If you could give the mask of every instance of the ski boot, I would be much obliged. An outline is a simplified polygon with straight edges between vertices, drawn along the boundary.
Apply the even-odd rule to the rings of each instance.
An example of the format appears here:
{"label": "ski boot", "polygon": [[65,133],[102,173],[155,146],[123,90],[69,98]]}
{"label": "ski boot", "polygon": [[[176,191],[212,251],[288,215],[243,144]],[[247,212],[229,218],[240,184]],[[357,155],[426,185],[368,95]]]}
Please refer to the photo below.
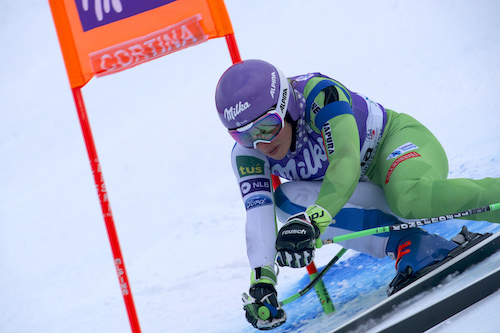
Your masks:
{"label": "ski boot", "polygon": [[[395,231],[391,232],[386,251],[389,256],[396,259],[396,276],[389,285],[387,289],[388,296],[403,288],[414,281],[413,277],[419,272],[428,267],[445,259],[450,252],[459,246],[456,242],[448,240],[438,235],[430,234],[426,231],[422,229],[411,229],[403,232]],[[462,235],[461,239],[467,239],[469,235]]]}

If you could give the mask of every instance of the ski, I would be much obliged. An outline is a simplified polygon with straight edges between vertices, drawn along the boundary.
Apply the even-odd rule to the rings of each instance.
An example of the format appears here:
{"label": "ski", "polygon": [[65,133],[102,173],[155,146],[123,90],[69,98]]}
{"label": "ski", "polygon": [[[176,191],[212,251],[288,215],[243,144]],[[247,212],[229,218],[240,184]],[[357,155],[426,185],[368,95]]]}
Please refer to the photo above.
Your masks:
{"label": "ski", "polygon": [[351,332],[363,332],[376,325],[388,315],[396,306],[405,301],[406,306],[411,306],[412,302],[411,299],[423,292],[431,289],[436,286],[451,274],[460,273],[469,267],[489,257],[500,249],[500,232],[493,234],[489,233],[481,236],[480,240],[460,251],[456,251],[447,259],[432,270],[426,272],[412,281],[412,283],[403,286],[382,302],[363,312],[334,330],[330,333]]}
{"label": "ski", "polygon": [[441,323],[497,291],[500,289],[500,267],[494,271],[462,288],[451,295],[436,303],[394,324],[387,328],[384,328],[382,332],[386,333],[407,332],[409,327],[416,332],[423,332]]}

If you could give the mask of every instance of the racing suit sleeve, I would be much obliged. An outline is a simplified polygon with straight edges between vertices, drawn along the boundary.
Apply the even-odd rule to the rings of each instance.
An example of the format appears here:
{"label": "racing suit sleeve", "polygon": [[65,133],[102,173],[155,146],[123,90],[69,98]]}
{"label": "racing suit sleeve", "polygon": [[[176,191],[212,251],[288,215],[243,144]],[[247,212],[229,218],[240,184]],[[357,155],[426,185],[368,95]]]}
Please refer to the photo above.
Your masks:
{"label": "racing suit sleeve", "polygon": [[265,155],[255,149],[245,148],[237,143],[233,149],[231,158],[233,170],[237,180],[245,207],[246,211],[246,223],[245,232],[246,238],[247,254],[251,268],[253,269],[264,266],[273,266],[276,254],[275,245],[277,230],[275,215],[275,209],[270,169],[269,163]]}
{"label": "racing suit sleeve", "polygon": [[[325,174],[315,207],[309,207],[306,212],[311,215],[323,209],[329,213],[330,217],[334,217],[346,203],[352,194],[359,180],[360,174],[360,145],[358,129],[352,110],[351,98],[347,90],[339,83],[330,79],[312,78],[306,87],[307,98],[311,104],[309,121],[312,128],[317,132],[321,131],[329,164]],[[315,222],[323,233],[330,223],[329,219],[321,219]],[[320,84],[322,88],[316,95],[314,87]]]}

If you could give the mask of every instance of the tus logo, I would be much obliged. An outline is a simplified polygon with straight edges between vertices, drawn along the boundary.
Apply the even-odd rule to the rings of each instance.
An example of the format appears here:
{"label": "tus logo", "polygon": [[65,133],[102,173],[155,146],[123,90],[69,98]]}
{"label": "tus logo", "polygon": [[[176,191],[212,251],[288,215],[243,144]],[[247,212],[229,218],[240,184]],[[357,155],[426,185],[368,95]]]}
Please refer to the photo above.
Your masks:
{"label": "tus logo", "polygon": [[241,178],[249,176],[260,175],[264,175],[264,161],[258,158],[251,156],[236,156],[236,162],[238,171]]}

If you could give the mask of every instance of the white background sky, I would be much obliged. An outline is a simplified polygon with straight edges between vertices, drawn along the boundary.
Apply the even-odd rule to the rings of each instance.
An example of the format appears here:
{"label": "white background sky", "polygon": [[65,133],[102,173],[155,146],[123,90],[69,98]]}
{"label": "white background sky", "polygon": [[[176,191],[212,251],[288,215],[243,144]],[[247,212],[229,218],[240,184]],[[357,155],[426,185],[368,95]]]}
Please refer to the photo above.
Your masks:
{"label": "white background sky", "polygon": [[[248,289],[249,273],[244,241],[244,211],[228,158],[233,144],[216,115],[213,97],[218,78],[231,62],[224,39],[217,39],[112,76],[93,80],[82,89],[85,99],[143,332],[227,332],[250,331],[241,309],[240,294]],[[96,193],[63,61],[47,1],[24,0],[0,3],[0,113],[0,154],[2,158],[0,182],[0,332],[128,332],[129,326]],[[226,0],[242,58],[259,58],[272,62],[290,76],[318,70],[337,79],[353,91],[360,92],[396,111],[409,113],[427,125],[441,141],[450,159],[450,177],[500,177],[499,85],[500,69],[500,4],[496,1],[429,0],[419,1],[248,1]],[[284,290],[307,272],[282,272],[280,290]],[[322,266],[334,252],[324,249],[317,262]]]}

